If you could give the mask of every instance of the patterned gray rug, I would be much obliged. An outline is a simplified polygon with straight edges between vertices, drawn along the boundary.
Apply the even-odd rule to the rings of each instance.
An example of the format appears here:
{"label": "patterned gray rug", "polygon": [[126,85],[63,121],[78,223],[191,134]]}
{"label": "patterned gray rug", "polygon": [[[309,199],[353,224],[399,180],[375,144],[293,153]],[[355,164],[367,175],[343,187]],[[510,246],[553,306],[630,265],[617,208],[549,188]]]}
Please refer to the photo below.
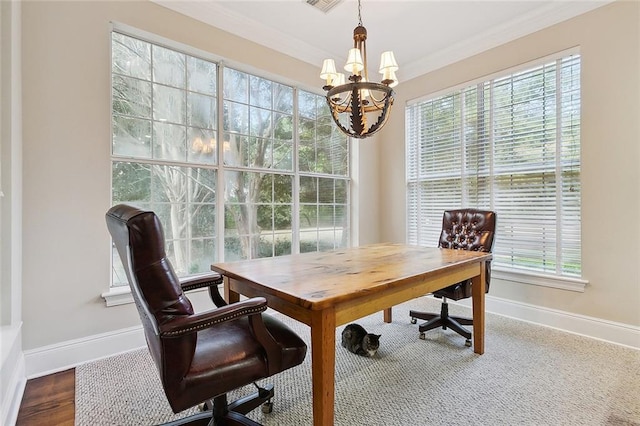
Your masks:
{"label": "patterned gray rug", "polygon": [[[381,347],[375,359],[353,355],[340,346],[340,327],[337,332],[335,425],[640,425],[640,352],[630,349],[490,314],[486,315],[486,353],[480,357],[464,345],[464,339],[449,330],[435,330],[427,333],[427,341],[418,339],[417,326],[409,323],[408,309],[439,311],[439,302],[428,298],[420,298],[393,308],[394,323],[385,324],[380,313],[356,321],[369,331],[381,335]],[[76,426],[114,425],[150,425],[162,423],[190,414],[193,410],[174,415],[165,399],[153,361],[145,349],[135,351],[79,366],[76,370]],[[265,415],[258,408],[250,416],[264,425],[297,426],[312,424],[310,354],[302,365],[273,377],[264,383],[274,383],[276,392],[273,412]],[[309,328],[277,313],[271,313],[285,321],[309,343]],[[450,304],[452,314],[470,315],[470,310]],[[252,392],[251,386],[229,396],[233,398]]]}

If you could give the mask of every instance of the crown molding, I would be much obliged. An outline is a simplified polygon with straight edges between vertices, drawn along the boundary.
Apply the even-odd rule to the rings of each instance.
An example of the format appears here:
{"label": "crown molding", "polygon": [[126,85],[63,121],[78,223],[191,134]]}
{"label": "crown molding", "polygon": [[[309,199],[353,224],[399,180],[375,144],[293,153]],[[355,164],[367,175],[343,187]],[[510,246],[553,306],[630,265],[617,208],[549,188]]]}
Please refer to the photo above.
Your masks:
{"label": "crown molding", "polygon": [[475,55],[543,29],[567,20],[608,4],[616,0],[556,2],[550,4],[482,33],[453,45],[414,62],[403,65],[402,79],[407,81],[411,79]]}
{"label": "crown molding", "polygon": [[152,2],[217,28],[300,60],[316,66],[320,66],[324,58],[335,56],[328,52],[285,34],[270,26],[258,21],[253,20],[232,11],[216,2],[202,1],[197,1],[151,0]]}
{"label": "crown molding", "polygon": [[[501,25],[452,45],[413,62],[403,64],[397,74],[401,81],[406,81],[532,33],[611,3],[616,0],[596,0],[574,1],[558,0],[554,1]],[[324,58],[336,56],[317,47],[293,38],[269,26],[229,10],[217,2],[205,1],[194,1],[152,0],[152,2],[220,29],[316,66],[320,66]]]}

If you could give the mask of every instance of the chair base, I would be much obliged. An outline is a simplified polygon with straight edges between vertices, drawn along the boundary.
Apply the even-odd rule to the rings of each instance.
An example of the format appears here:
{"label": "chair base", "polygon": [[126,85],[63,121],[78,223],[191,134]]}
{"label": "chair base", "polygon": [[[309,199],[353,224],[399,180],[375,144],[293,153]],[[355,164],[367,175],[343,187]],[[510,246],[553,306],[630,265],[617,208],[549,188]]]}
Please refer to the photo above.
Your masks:
{"label": "chair base", "polygon": [[467,346],[471,346],[471,332],[464,328],[463,325],[473,325],[473,320],[469,318],[450,316],[448,312],[448,305],[445,300],[441,305],[441,311],[440,315],[436,314],[411,310],[409,315],[412,319],[412,323],[416,324],[416,319],[420,319],[428,321],[419,326],[420,338],[424,340],[426,331],[441,327],[445,330],[449,328],[462,336],[466,338],[465,345]]}
{"label": "chair base", "polygon": [[274,389],[273,385],[268,385],[264,387],[255,386],[259,389],[255,393],[239,399],[229,404],[227,401],[227,395],[224,394],[206,402],[204,405],[204,411],[185,418],[166,423],[160,426],[181,426],[185,425],[194,426],[263,426],[244,415],[263,405],[262,411],[265,413],[271,412],[272,408],[271,398],[274,396]]}

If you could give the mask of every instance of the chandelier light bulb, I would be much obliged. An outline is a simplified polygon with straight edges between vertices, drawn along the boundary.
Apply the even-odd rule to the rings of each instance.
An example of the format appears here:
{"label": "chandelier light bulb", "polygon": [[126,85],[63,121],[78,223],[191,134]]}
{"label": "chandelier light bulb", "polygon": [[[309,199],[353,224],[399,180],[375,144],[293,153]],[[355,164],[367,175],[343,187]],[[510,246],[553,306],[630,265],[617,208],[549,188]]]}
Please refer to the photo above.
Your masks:
{"label": "chandelier light bulb", "polygon": [[381,54],[381,58],[379,72],[384,74],[384,71],[388,69],[395,72],[399,69],[393,53],[392,51],[386,51]]}
{"label": "chandelier light bulb", "polygon": [[326,86],[334,86],[334,80],[336,79],[337,73],[335,65],[335,61],[332,59],[325,59],[323,63],[322,72],[321,70],[320,78],[326,80]]}
{"label": "chandelier light bulb", "polygon": [[346,71],[351,72],[355,75],[357,75],[364,69],[364,65],[361,53],[359,49],[355,48],[351,48],[348,54],[348,58],[344,68]]}
{"label": "chandelier light bulb", "polygon": [[398,85],[398,80],[396,76],[395,71],[391,69],[385,69],[383,73],[382,84],[386,84],[390,87],[394,87]]}

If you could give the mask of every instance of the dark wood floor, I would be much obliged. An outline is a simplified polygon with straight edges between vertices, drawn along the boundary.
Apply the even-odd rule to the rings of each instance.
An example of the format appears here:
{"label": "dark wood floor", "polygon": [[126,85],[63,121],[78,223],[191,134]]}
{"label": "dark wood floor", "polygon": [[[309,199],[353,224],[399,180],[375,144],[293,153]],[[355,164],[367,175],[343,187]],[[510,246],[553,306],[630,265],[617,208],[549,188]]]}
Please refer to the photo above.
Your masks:
{"label": "dark wood floor", "polygon": [[74,426],[75,410],[75,368],[27,381],[16,424],[18,426]]}

